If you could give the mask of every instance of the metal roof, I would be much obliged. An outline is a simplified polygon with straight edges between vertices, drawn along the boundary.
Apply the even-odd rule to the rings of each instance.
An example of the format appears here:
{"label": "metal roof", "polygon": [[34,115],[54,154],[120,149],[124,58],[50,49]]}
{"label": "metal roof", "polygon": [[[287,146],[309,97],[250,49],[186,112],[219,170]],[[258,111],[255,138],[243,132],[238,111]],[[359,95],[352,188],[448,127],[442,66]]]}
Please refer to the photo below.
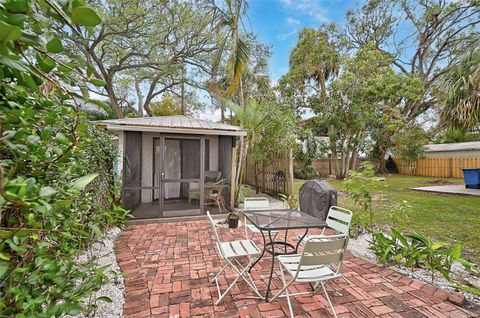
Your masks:
{"label": "metal roof", "polygon": [[425,146],[425,152],[441,152],[446,151],[444,152],[453,151],[478,150],[480,150],[480,141],[477,141],[473,142],[462,142],[458,143],[438,144],[430,144]]}
{"label": "metal roof", "polygon": [[99,125],[104,125],[107,129],[120,131],[124,130],[135,131],[169,132],[176,133],[208,134],[244,136],[248,131],[240,127],[228,124],[215,122],[193,118],[180,115],[175,116],[144,117],[132,118],[115,119],[98,121]]}

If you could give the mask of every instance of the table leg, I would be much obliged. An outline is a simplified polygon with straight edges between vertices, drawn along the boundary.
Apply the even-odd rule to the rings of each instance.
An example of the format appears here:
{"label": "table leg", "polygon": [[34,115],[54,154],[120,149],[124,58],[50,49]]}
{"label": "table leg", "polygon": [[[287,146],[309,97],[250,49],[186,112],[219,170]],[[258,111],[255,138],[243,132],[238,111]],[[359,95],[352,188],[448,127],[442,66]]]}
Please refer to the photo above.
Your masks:
{"label": "table leg", "polygon": [[268,231],[270,243],[271,244],[272,262],[270,275],[267,286],[265,297],[265,301],[269,302],[268,301],[268,298],[270,290],[271,283],[273,276],[274,269],[275,263],[275,252],[274,245],[275,245],[271,235],[271,231]]}
{"label": "table leg", "polygon": [[260,231],[263,239],[263,247],[262,251],[260,255],[257,259],[250,267],[248,271],[250,273],[252,269],[258,262],[263,256],[265,254],[266,246],[266,241],[265,236],[263,232],[264,231]]}
{"label": "table leg", "polygon": [[[284,241],[287,242],[288,234],[288,230],[289,229],[285,230],[285,234]],[[285,253],[287,253],[287,246],[285,243],[284,248]]]}
{"label": "table leg", "polygon": [[306,235],[307,235],[308,231],[308,230],[307,228],[304,234],[297,243],[296,247],[295,248],[295,253],[299,254],[298,253],[298,248],[301,243]]}

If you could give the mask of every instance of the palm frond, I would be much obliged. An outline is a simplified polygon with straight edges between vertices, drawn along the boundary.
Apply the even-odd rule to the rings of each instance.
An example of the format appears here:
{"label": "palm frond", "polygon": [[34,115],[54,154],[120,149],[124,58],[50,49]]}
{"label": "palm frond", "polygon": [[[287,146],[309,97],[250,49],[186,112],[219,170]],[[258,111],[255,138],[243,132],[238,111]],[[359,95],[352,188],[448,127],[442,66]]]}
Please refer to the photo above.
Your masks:
{"label": "palm frond", "polygon": [[238,86],[243,74],[245,71],[248,63],[249,57],[249,49],[247,44],[239,37],[236,42],[234,46],[234,50],[231,55],[228,62],[227,68],[229,73],[230,79],[230,83],[228,87],[226,92],[228,96],[231,96]]}
{"label": "palm frond", "polygon": [[471,129],[477,127],[480,123],[480,49],[474,48],[459,58],[457,62],[448,68],[444,76],[442,84],[440,86],[440,98],[439,100],[443,107],[441,117],[443,125],[449,127],[463,127],[467,129]]}

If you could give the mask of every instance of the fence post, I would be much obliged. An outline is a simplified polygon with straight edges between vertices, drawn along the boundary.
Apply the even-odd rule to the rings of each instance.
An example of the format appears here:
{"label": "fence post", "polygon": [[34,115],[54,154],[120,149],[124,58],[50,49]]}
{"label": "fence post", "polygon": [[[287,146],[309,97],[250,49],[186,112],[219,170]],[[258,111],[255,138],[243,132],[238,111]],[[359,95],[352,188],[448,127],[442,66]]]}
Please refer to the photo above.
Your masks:
{"label": "fence post", "polygon": [[266,193],[265,176],[265,164],[263,160],[262,163],[262,192],[265,193]]}
{"label": "fence post", "polygon": [[292,149],[289,149],[288,152],[287,161],[288,159],[287,179],[287,187],[286,192],[287,190],[287,195],[294,195],[294,189],[293,162],[293,153]]}

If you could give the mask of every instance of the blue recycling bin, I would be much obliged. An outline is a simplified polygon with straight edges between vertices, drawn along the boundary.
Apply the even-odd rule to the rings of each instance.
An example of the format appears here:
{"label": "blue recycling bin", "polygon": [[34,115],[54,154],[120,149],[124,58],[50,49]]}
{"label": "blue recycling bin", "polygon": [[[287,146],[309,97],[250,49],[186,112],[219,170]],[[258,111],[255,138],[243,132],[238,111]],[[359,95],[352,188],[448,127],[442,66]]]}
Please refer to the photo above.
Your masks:
{"label": "blue recycling bin", "polygon": [[464,168],[466,169],[461,169],[463,170],[465,185],[466,188],[476,189],[480,189],[480,168]]}

